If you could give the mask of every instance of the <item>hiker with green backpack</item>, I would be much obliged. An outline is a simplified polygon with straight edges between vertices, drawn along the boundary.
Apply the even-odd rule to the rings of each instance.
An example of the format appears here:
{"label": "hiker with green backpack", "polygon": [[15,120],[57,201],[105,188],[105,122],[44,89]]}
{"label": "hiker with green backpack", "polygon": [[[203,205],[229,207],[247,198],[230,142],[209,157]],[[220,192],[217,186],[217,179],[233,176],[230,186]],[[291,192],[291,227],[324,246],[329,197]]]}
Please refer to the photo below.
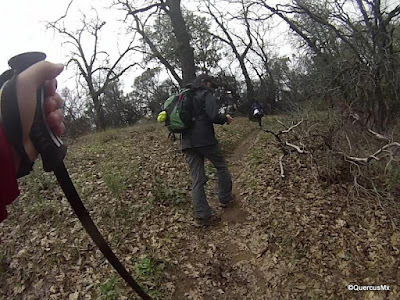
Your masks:
{"label": "hiker with green backpack", "polygon": [[221,207],[226,207],[235,201],[232,192],[232,183],[231,176],[224,157],[221,152],[215,134],[213,124],[230,124],[233,119],[230,115],[223,115],[218,112],[217,100],[213,93],[214,89],[218,87],[214,78],[206,74],[203,74],[196,77],[194,81],[178,94],[169,98],[164,105],[164,109],[159,115],[159,120],[165,120],[165,124],[170,131],[175,133],[177,132],[182,134],[182,149],[186,156],[186,160],[190,168],[192,179],[192,200],[194,208],[194,215],[196,224],[200,226],[206,226],[215,224],[219,222],[221,218],[211,208],[206,198],[205,187],[207,180],[204,167],[204,161],[206,157],[217,170],[218,186],[218,199]]}

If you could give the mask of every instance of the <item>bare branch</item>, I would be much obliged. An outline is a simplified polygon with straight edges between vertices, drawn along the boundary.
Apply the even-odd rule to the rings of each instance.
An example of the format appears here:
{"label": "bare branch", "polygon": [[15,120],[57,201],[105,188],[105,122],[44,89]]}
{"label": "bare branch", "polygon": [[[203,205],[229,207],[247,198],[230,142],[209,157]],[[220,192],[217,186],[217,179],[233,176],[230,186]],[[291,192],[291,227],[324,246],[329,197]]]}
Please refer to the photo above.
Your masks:
{"label": "bare branch", "polygon": [[[48,23],[48,27],[53,29],[66,38],[65,45],[70,45],[74,48],[70,52],[70,58],[67,65],[72,63],[76,65],[82,78],[84,79],[88,93],[92,100],[96,114],[96,125],[103,130],[106,126],[101,96],[109,85],[116,80],[132,67],[136,65],[136,63],[129,64],[119,71],[122,61],[133,49],[132,45],[133,39],[129,44],[113,63],[110,63],[108,53],[99,49],[100,38],[100,34],[106,23],[99,18],[97,11],[94,8],[95,16],[92,20],[82,13],[80,28],[75,32],[71,30],[67,30],[64,25],[56,22]],[[84,48],[84,40],[89,35],[93,44],[89,49]],[[105,57],[103,61],[99,61],[100,54]],[[105,70],[105,77],[101,79],[100,72],[102,76]]]}
{"label": "bare branch", "polygon": [[352,150],[352,148],[350,140],[346,132],[345,135],[345,136],[348,143],[350,153]]}
{"label": "bare branch", "polygon": [[[385,150],[393,147],[397,147],[400,148],[400,143],[394,142],[391,143],[386,145],[381,148],[374,153],[366,157],[358,157],[350,156],[342,152],[335,152],[333,153],[341,155],[347,160],[356,163],[363,164],[367,164],[371,161],[373,160],[380,161],[382,157],[378,157],[381,153],[385,152]],[[389,151],[390,155],[394,153],[391,151]]]}
{"label": "bare branch", "polygon": [[281,178],[285,178],[284,170],[282,161],[285,155],[286,154],[282,154],[279,158],[280,174]]}
{"label": "bare branch", "polygon": [[135,15],[139,13],[145,12],[155,7],[160,8],[164,8],[166,4],[164,3],[158,3],[152,4],[148,6],[143,8],[137,9],[132,10],[132,9],[130,5],[126,5],[126,3],[125,3],[119,2],[123,4],[124,4],[127,9],[128,7],[128,15]]}
{"label": "bare branch", "polygon": [[[242,73],[245,79],[247,91],[247,98],[249,101],[254,99],[254,89],[253,84],[251,80],[245,63],[245,59],[248,52],[251,47],[252,43],[252,37],[250,33],[250,24],[247,19],[245,22],[246,28],[246,33],[249,40],[246,44],[242,38],[238,39],[244,43],[245,49],[242,53],[239,53],[239,50],[232,37],[233,34],[230,33],[227,26],[225,25],[224,20],[225,19],[223,13],[214,5],[207,1],[205,2],[209,14],[217,24],[224,34],[225,38],[220,37],[214,34],[213,35],[214,37],[227,44],[231,49],[239,63]],[[248,10],[242,2],[243,13],[245,19],[247,18]],[[215,14],[218,13],[218,16]]]}
{"label": "bare branch", "polygon": [[286,145],[295,149],[298,153],[302,154],[307,153],[307,152],[301,149],[300,148],[300,147],[290,143],[286,141],[285,144]]}
{"label": "bare branch", "polygon": [[399,5],[391,11],[389,13],[386,20],[386,24],[388,24],[392,19],[400,14],[400,5]]}
{"label": "bare branch", "polygon": [[297,123],[298,124],[293,125],[286,130],[280,131],[283,133],[287,133],[289,132],[300,125],[303,121],[304,120],[302,120]]}
{"label": "bare branch", "polygon": [[74,0],[70,0],[70,1],[65,12],[63,16],[62,16],[58,19],[53,22],[50,22],[54,24],[57,23],[63,19],[66,18],[71,5],[72,5],[72,4]]}
{"label": "bare branch", "polygon": [[154,44],[148,36],[145,31],[139,19],[136,15],[133,15],[133,16],[135,20],[136,26],[135,30],[140,34],[146,43],[150,48],[154,56],[158,58],[159,60],[167,69],[178,83],[180,85],[182,85],[183,80],[182,79],[176,72],[174,67],[167,61]]}
{"label": "bare branch", "polygon": [[373,136],[379,140],[389,142],[391,142],[391,138],[390,140],[389,138],[378,133],[370,129],[368,129],[368,132],[372,134]]}
{"label": "bare branch", "polygon": [[271,7],[271,6],[266,3],[266,0],[263,0],[259,1],[260,4],[261,5],[269,10],[274,14],[278,16],[288,24],[291,29],[295,32],[301,37],[315,53],[320,55],[322,54],[321,50],[317,47],[315,39],[313,39],[306,35],[295,22],[286,16],[280,9]]}

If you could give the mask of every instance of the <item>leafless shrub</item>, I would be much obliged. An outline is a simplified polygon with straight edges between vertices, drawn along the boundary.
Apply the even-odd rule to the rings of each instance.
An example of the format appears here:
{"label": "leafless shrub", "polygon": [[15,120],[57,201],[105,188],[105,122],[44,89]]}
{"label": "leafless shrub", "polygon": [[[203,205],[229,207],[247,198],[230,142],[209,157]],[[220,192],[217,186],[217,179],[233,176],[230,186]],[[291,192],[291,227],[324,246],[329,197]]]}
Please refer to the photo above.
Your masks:
{"label": "leafless shrub", "polygon": [[396,141],[393,134],[379,133],[368,128],[366,121],[359,115],[348,108],[348,112],[336,111],[319,115],[310,115],[298,122],[293,122],[288,126],[278,120],[285,129],[278,132],[274,132],[270,130],[263,130],[274,135],[276,143],[283,153],[279,159],[281,178],[285,177],[283,159],[292,153],[308,155],[311,159],[315,174],[318,179],[327,185],[336,184],[341,185],[347,189],[350,196],[358,197],[369,196],[380,199],[384,197],[396,196],[400,194],[400,143]]}

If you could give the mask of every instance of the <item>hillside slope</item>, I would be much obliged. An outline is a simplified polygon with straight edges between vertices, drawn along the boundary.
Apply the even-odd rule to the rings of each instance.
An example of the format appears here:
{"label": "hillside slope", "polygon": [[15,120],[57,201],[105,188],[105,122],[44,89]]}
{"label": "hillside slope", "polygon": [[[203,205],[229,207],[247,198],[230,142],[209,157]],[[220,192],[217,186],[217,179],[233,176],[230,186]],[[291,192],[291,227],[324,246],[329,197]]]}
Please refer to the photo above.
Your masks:
{"label": "hillside slope", "polygon": [[[217,126],[217,135],[227,159],[234,181],[234,188],[238,201],[234,206],[222,212],[223,223],[211,228],[197,228],[193,226],[189,170],[179,149],[179,141],[168,140],[166,129],[156,125],[142,125],[81,137],[69,147],[66,164],[82,198],[92,217],[117,255],[154,298],[161,299],[399,299],[399,274],[400,233],[391,220],[392,216],[377,206],[366,207],[362,201],[348,200],[340,186],[323,187],[314,177],[308,156],[290,156],[284,164],[288,175],[284,180],[279,177],[278,158],[280,154],[270,135],[260,130],[245,118],[237,118],[230,126]],[[21,180],[21,196],[9,210],[10,217],[0,225],[1,242],[0,255],[0,299],[135,299],[135,295],[117,275],[91,241],[75,216],[52,175],[43,173],[37,163],[34,173]],[[206,163],[208,179],[207,195],[212,206],[216,207],[216,180],[211,164]],[[390,285],[390,291],[348,291],[347,284],[370,285]],[[280,125],[271,117],[265,120],[265,126],[273,129]]]}

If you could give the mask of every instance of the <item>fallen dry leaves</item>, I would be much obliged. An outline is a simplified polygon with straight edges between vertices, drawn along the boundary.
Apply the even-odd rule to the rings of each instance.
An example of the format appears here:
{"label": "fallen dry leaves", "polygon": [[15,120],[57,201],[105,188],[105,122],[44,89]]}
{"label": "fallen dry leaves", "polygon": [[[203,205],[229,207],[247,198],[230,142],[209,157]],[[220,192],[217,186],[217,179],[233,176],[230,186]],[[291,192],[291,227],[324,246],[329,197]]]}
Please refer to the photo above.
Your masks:
{"label": "fallen dry leaves", "polygon": [[[279,177],[279,150],[272,143],[272,137],[256,128],[255,124],[239,117],[229,126],[217,126],[217,133],[234,179],[234,189],[239,201],[234,206],[225,210],[222,224],[211,228],[197,228],[192,225],[189,170],[179,149],[179,141],[168,141],[166,129],[156,125],[137,126],[81,137],[70,145],[66,163],[79,192],[93,219],[119,258],[146,290],[156,299],[397,299],[400,293],[397,284],[400,280],[399,262],[400,246],[400,232],[393,224],[391,215],[366,199],[348,199],[341,186],[322,186],[313,176],[306,156],[291,155],[284,163],[288,176],[283,180]],[[36,163],[35,172],[21,181],[21,197],[9,208],[10,217],[0,225],[1,240],[0,257],[0,298],[9,299],[136,299],[135,295],[118,276],[89,238],[70,208],[52,174],[44,174]],[[346,287],[350,283],[362,285],[390,285],[390,292],[349,292]],[[207,193],[212,206],[217,207],[216,178],[208,164],[206,170],[209,178]],[[264,119],[265,126],[277,126],[273,118]]]}

